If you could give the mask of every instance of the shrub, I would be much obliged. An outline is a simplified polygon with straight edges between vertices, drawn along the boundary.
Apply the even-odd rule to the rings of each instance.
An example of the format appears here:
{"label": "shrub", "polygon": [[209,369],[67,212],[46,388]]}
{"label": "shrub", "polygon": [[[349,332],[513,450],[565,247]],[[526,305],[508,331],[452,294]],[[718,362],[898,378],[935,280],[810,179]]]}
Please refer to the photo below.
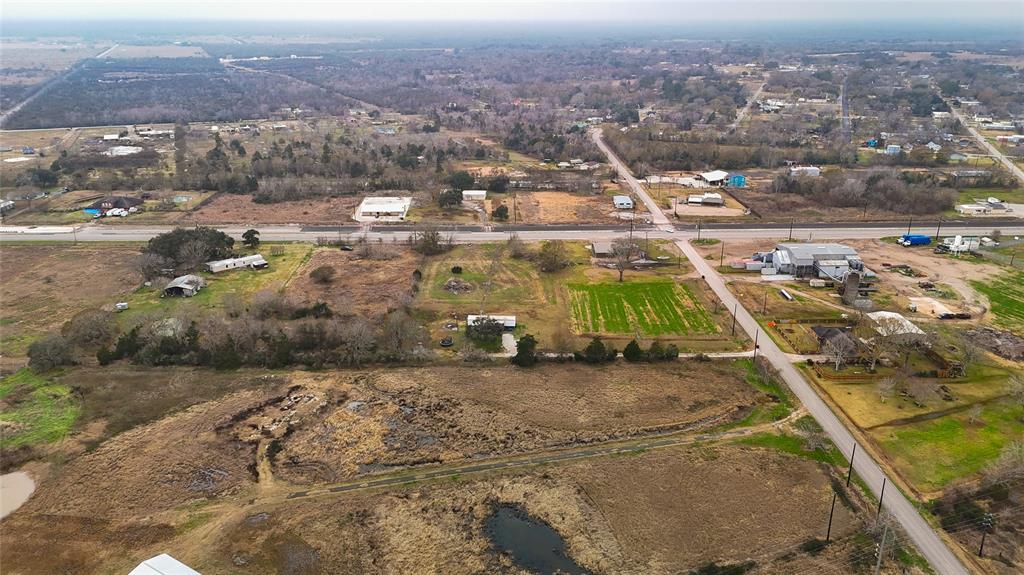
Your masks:
{"label": "shrub", "polygon": [[595,336],[583,351],[577,354],[577,359],[593,364],[608,362],[615,360],[618,354],[617,350],[611,346],[606,346],[600,337]]}
{"label": "shrub", "polygon": [[467,337],[476,342],[487,344],[492,344],[499,341],[504,330],[504,326],[501,322],[491,318],[479,318],[472,324],[467,325],[466,332]]}
{"label": "shrub", "polygon": [[509,216],[509,210],[507,206],[503,205],[500,205],[493,210],[492,209],[491,216],[492,218],[499,221],[504,221],[508,220]]}
{"label": "shrub", "polygon": [[314,269],[310,272],[309,277],[318,283],[327,284],[333,282],[336,271],[332,266],[327,265],[323,265]]}
{"label": "shrub", "polygon": [[63,336],[56,334],[51,334],[33,342],[28,348],[29,366],[36,372],[46,371],[57,367],[74,364],[71,344]]}
{"label": "shrub", "polygon": [[451,268],[451,273],[457,275],[462,274],[463,270],[462,266],[456,265]]}
{"label": "shrub", "polygon": [[517,343],[517,352],[510,360],[512,364],[521,367],[530,367],[536,364],[538,360],[536,352],[537,341],[532,335],[526,334],[519,339]]}
{"label": "shrub", "polygon": [[624,360],[625,359],[630,362],[637,362],[644,359],[644,354],[637,341],[633,338],[625,347],[623,351]]}

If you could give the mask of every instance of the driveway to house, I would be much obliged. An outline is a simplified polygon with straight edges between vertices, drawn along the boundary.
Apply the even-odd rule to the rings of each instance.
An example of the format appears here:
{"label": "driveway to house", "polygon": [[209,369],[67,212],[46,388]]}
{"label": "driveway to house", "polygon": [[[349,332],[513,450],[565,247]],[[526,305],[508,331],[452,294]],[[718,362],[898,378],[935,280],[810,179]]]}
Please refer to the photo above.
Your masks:
{"label": "driveway to house", "polygon": [[737,322],[758,345],[755,351],[770,362],[802,404],[821,426],[841,452],[849,456],[857,444],[853,467],[876,497],[882,494],[883,480],[887,485],[882,504],[900,524],[921,553],[940,575],[967,575],[968,571],[936,532],[922,517],[917,510],[901,493],[867,451],[857,441],[793,365],[789,356],[781,350],[728,289],[722,277],[706,261],[686,239],[675,242],[727,308],[736,310]]}

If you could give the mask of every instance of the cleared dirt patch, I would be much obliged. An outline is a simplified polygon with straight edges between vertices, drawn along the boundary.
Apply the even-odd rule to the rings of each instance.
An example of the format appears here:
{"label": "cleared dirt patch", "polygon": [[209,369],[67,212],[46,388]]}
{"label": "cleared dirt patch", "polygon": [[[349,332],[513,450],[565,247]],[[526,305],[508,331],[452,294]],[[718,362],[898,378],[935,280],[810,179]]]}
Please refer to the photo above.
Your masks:
{"label": "cleared dirt patch", "polygon": [[610,197],[601,195],[597,196],[575,194],[567,192],[522,192],[517,194],[515,203],[510,196],[491,201],[491,210],[502,204],[507,205],[511,212],[514,202],[518,213],[518,222],[523,223],[607,223],[619,221]]}
{"label": "cleared dirt patch", "polygon": [[352,216],[361,199],[355,196],[265,204],[253,203],[251,196],[222,194],[193,212],[190,218],[201,224],[280,224],[295,223],[318,224],[336,224],[353,221]]}
{"label": "cleared dirt patch", "polygon": [[337,481],[360,474],[415,464],[450,461],[476,456],[517,453],[546,447],[571,445],[661,430],[698,428],[740,419],[753,406],[770,400],[744,382],[742,370],[730,363],[682,364],[670,366],[617,365],[597,368],[565,365],[547,366],[542,370],[526,371],[504,366],[486,369],[451,367],[379,370],[363,374],[346,372],[296,378],[303,392],[315,393],[324,406],[316,415],[294,422],[294,429],[281,439],[275,473],[293,483]]}
{"label": "cleared dirt patch", "polygon": [[[421,257],[402,247],[386,245],[379,248],[391,254],[390,259],[382,260],[359,257],[358,253],[329,248],[318,249],[306,263],[296,273],[295,277],[288,285],[288,293],[301,302],[309,304],[319,301],[325,302],[337,313],[352,313],[369,317],[376,317],[398,306],[399,302],[410,295],[414,271],[420,267]],[[336,270],[334,280],[328,284],[318,283],[308,276],[311,271],[322,266],[329,266]]]}

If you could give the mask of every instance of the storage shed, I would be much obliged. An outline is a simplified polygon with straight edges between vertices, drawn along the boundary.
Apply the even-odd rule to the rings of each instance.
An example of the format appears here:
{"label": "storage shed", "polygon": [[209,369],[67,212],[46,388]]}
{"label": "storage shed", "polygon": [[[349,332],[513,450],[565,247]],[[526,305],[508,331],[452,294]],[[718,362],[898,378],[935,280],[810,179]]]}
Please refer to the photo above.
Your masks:
{"label": "storage shed", "polygon": [[613,203],[616,209],[634,209],[634,203],[632,199],[628,196],[621,195],[613,196]]}
{"label": "storage shed", "polygon": [[491,319],[500,322],[506,330],[513,330],[516,326],[516,316],[512,315],[467,315],[467,325],[475,325],[479,320]]}
{"label": "storage shed", "polygon": [[206,281],[200,276],[191,274],[180,276],[174,279],[163,289],[163,296],[180,297],[191,297],[197,294],[202,288],[206,286]]}
{"label": "storage shed", "polygon": [[486,199],[487,194],[487,190],[462,190],[462,199],[465,200],[482,201]]}
{"label": "storage shed", "polygon": [[353,219],[360,222],[379,221],[404,221],[412,202],[412,197],[365,197],[357,209]]}

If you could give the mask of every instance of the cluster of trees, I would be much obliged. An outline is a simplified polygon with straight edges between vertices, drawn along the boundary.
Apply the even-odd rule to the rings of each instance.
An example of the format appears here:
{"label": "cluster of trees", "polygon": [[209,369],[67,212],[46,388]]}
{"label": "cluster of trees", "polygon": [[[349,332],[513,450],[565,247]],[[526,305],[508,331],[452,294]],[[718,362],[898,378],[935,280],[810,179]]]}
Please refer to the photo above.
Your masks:
{"label": "cluster of trees", "polygon": [[231,121],[240,118],[268,118],[279,112],[282,107],[293,106],[335,114],[344,113],[349,103],[334,95],[300,82],[226,68],[213,57],[179,58],[87,59],[68,72],[57,89],[47,90],[11,115],[4,126],[13,129],[95,125],[107,125],[208,120]]}
{"label": "cluster of trees", "polygon": [[829,174],[818,178],[797,176],[779,175],[773,180],[770,191],[776,194],[794,194],[810,198],[820,205],[835,207],[863,207],[906,214],[929,214],[952,208],[958,192],[933,175],[910,172],[878,171],[864,177],[857,177],[846,174]]}
{"label": "cluster of trees", "polygon": [[[204,227],[178,228],[151,238],[137,262],[138,269],[142,276],[148,280],[167,275],[167,270],[187,271],[196,270],[203,262],[228,258],[233,254],[234,238],[214,228]],[[259,244],[258,232],[249,229],[246,244],[253,247]]]}

